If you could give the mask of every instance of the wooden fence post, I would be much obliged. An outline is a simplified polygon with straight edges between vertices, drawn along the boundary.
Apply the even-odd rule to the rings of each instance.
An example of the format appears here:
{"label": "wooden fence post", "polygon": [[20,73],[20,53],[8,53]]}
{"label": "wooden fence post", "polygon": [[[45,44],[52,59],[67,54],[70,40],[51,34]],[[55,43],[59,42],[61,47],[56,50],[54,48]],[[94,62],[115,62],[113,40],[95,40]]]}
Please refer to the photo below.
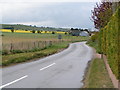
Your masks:
{"label": "wooden fence post", "polygon": [[23,50],[23,42],[21,42],[21,50]]}
{"label": "wooden fence post", "polygon": [[35,47],[35,41],[34,43],[34,49]]}
{"label": "wooden fence post", "polygon": [[50,47],[52,45],[52,41],[50,41]]}
{"label": "wooden fence post", "polygon": [[45,48],[46,46],[46,41],[44,42],[45,44]]}
{"label": "wooden fence post", "polygon": [[10,53],[13,49],[13,44],[11,42],[10,46],[11,44],[10,49]]}
{"label": "wooden fence post", "polygon": [[39,47],[39,40],[38,42],[38,49]]}
{"label": "wooden fence post", "polygon": [[29,49],[29,43],[27,43],[28,45],[28,51]]}

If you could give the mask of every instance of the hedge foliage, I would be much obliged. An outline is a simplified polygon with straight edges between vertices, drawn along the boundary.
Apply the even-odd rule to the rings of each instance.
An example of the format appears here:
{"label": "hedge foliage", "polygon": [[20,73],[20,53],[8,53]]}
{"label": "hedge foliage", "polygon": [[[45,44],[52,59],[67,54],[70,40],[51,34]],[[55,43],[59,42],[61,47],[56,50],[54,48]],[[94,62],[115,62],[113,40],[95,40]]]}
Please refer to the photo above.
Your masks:
{"label": "hedge foliage", "polygon": [[115,14],[111,17],[111,19],[107,25],[103,28],[101,29],[98,36],[99,36],[99,47],[102,53],[106,55],[108,59],[109,64],[113,72],[120,81],[120,9],[119,7]]}

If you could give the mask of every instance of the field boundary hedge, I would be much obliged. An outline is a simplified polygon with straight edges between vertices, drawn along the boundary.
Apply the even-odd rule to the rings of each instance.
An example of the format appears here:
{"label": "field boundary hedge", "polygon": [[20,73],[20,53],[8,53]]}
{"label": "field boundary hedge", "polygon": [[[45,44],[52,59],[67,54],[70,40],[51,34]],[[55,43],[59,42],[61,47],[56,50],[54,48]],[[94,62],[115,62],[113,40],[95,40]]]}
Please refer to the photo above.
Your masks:
{"label": "field boundary hedge", "polygon": [[99,43],[99,47],[102,53],[106,55],[108,60],[108,62],[112,70],[116,77],[120,80],[120,75],[119,77],[120,73],[120,8],[118,8],[118,9],[115,13],[111,18],[111,19],[107,25],[103,28],[100,30],[99,37],[99,41],[98,39]]}

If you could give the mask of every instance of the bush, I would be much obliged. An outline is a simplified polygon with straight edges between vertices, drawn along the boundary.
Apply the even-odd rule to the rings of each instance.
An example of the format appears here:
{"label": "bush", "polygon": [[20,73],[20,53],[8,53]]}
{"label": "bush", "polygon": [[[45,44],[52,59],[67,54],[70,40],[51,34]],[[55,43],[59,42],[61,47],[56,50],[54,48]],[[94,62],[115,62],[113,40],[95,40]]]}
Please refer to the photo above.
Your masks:
{"label": "bush", "polygon": [[33,30],[32,29],[32,33],[35,33],[37,31]]}
{"label": "bush", "polygon": [[65,32],[65,35],[67,35],[67,32]]}
{"label": "bush", "polygon": [[37,33],[41,33],[38,29]]}
{"label": "bush", "polygon": [[4,34],[1,34],[1,36],[4,36]]}
{"label": "bush", "polygon": [[12,54],[19,53],[24,53],[24,50],[12,50],[11,52]]}
{"label": "bush", "polygon": [[11,29],[11,32],[14,33],[14,29]]}
{"label": "bush", "polygon": [[98,41],[98,36],[99,36],[97,32],[96,34],[95,34],[92,36],[91,37],[92,42],[94,42]]}
{"label": "bush", "polygon": [[43,48],[35,48],[28,50],[12,50],[8,51],[10,50],[6,50],[0,51],[0,53],[3,55],[14,54],[19,53],[23,53],[34,52],[46,49],[52,45],[48,45],[50,46],[47,46]]}
{"label": "bush", "polygon": [[55,32],[52,32],[52,34],[55,34]]}

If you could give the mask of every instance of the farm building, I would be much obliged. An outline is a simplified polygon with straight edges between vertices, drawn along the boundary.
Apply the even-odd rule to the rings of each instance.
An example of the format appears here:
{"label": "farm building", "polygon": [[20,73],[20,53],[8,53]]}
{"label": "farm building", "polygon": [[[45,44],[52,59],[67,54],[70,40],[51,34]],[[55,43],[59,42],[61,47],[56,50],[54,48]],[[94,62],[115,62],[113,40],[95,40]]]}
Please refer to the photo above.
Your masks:
{"label": "farm building", "polygon": [[87,30],[75,29],[71,29],[70,33],[71,33],[72,36],[90,36],[90,32]]}
{"label": "farm building", "polygon": [[74,36],[79,36],[81,31],[77,29],[71,29],[71,35]]}
{"label": "farm building", "polygon": [[81,31],[79,35],[82,36],[89,36],[89,33],[86,31]]}

